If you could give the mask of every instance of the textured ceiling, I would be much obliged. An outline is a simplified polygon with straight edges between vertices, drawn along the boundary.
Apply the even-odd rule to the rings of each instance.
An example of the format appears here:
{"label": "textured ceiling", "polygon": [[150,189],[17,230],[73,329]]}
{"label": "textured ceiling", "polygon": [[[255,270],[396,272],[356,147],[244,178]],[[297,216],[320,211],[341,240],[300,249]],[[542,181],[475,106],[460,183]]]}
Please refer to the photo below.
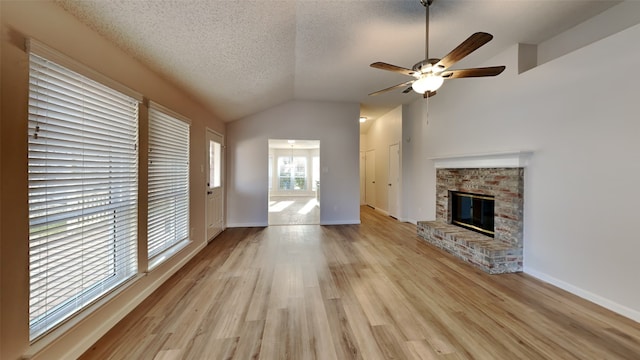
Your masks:
{"label": "textured ceiling", "polygon": [[[420,95],[395,92],[368,98],[368,93],[405,81],[403,76],[370,68],[368,64],[378,61],[409,67],[424,58],[424,7],[416,0],[216,0],[55,0],[66,10],[172,82],[190,92],[224,121],[232,121],[293,99],[359,102],[364,116],[374,119],[394,107],[414,100]],[[494,35],[494,40],[466,58],[460,65],[474,66],[516,43],[538,44],[613,6],[621,1],[545,0],[436,0],[431,7],[430,36],[430,55],[441,58],[475,31],[485,31]]]}

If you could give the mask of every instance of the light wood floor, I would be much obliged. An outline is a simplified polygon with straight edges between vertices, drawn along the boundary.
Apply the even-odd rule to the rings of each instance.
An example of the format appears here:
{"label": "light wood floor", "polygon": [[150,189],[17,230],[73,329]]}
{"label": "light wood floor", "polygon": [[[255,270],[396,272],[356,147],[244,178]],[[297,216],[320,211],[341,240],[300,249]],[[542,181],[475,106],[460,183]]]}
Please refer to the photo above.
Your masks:
{"label": "light wood floor", "polygon": [[363,206],[362,225],[334,226],[278,226],[266,228],[228,229],[86,353],[82,359],[431,359],[640,359],[640,324],[636,323],[523,274],[487,275],[419,240],[413,225],[400,223]]}
{"label": "light wood floor", "polygon": [[320,224],[320,209],[315,197],[297,196],[272,196],[270,200],[268,218],[268,225],[315,225]]}

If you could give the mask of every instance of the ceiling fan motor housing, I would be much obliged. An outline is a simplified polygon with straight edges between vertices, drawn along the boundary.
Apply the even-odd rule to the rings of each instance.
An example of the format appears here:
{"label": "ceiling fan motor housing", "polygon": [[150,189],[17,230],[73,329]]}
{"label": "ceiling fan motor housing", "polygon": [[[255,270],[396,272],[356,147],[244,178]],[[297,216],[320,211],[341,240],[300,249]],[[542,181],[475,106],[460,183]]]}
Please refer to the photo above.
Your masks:
{"label": "ceiling fan motor housing", "polygon": [[434,0],[420,0],[420,2],[422,5],[426,7],[431,5],[432,4]]}
{"label": "ceiling fan motor housing", "polygon": [[[421,61],[412,66],[412,70],[416,71],[417,72],[416,76],[421,74],[434,72],[433,69],[439,62],[442,59],[432,58],[430,59]],[[444,68],[441,68],[440,71],[444,70]]]}

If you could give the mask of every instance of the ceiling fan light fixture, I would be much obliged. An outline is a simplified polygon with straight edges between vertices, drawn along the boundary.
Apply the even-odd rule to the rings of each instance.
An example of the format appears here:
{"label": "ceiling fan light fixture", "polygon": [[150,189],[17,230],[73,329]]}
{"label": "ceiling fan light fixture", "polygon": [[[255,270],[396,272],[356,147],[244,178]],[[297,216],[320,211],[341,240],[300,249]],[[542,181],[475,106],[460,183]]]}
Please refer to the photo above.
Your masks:
{"label": "ceiling fan light fixture", "polygon": [[444,81],[444,79],[440,76],[429,73],[429,74],[424,75],[419,79],[412,83],[412,89],[419,94],[423,94],[428,91],[435,91],[441,87]]}
{"label": "ceiling fan light fixture", "polygon": [[431,70],[434,74],[442,72],[445,69],[443,65],[436,64],[432,66]]}
{"label": "ceiling fan light fixture", "polygon": [[374,62],[369,66],[379,69],[414,77],[415,80],[407,81],[369,94],[369,96],[377,95],[385,92],[405,87],[404,94],[408,93],[412,90],[426,98],[433,97],[446,79],[496,76],[504,71],[505,66],[497,66],[455,70],[449,70],[450,67],[493,39],[491,34],[484,32],[477,32],[473,34],[441,59],[429,57],[429,8],[435,0],[419,0],[426,10],[425,43],[425,58],[414,65],[411,69],[382,62]]}

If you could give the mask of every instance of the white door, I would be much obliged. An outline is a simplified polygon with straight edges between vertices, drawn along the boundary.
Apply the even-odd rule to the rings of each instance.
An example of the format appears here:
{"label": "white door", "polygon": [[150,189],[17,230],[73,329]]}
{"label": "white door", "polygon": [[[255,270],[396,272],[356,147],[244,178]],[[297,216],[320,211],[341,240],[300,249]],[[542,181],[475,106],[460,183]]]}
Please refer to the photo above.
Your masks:
{"label": "white door", "polygon": [[375,207],[375,158],[375,150],[370,150],[365,153],[365,182],[366,180],[365,189],[365,198],[366,204],[370,206]]}
{"label": "white door", "polygon": [[207,204],[206,209],[207,228],[206,233],[209,241],[224,230],[224,154],[223,137],[211,130],[207,129],[207,167],[206,171],[207,181],[207,195],[206,200]]}
{"label": "white door", "polygon": [[389,166],[388,189],[388,214],[393,217],[398,218],[399,208],[399,180],[400,166],[399,168],[400,157],[399,144],[393,144],[389,146]]}

